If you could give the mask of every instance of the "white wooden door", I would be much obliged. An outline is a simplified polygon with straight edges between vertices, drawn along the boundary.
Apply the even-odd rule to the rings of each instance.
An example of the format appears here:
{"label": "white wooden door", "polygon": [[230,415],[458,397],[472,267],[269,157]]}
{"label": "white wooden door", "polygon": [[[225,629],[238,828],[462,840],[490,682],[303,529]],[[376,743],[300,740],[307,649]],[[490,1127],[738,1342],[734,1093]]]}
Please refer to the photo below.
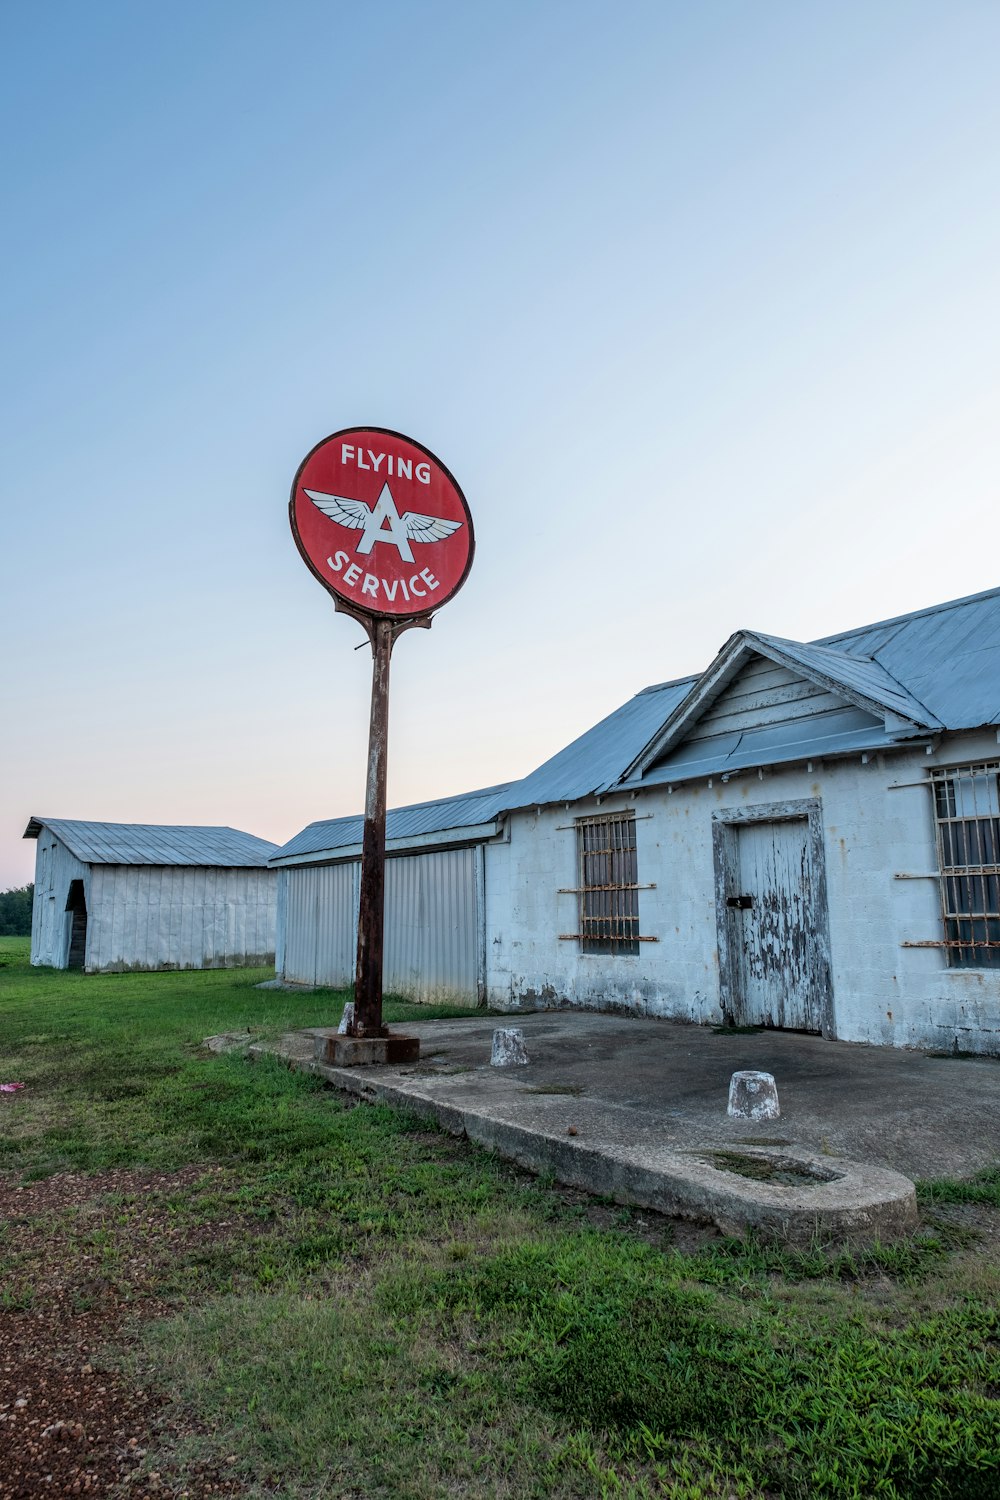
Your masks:
{"label": "white wooden door", "polygon": [[738,826],[736,870],[739,888],[726,903],[733,909],[739,944],[740,1023],[819,1031],[821,1025],[811,970],[813,912],[810,877],[807,817],[744,823]]}

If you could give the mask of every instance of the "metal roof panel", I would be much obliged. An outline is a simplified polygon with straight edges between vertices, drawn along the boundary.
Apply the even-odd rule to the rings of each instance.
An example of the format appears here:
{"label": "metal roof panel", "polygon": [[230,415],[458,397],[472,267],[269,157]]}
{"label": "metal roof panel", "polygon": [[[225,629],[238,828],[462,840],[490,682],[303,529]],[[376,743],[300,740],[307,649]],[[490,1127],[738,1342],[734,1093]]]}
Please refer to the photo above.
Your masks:
{"label": "metal roof panel", "polygon": [[[388,810],[386,822],[386,845],[395,841],[492,824],[505,806],[509,785],[505,783],[464,794]],[[361,844],[364,822],[363,815],[349,815],[338,819],[320,820],[309,825],[274,853],[272,863],[279,864],[309,855],[328,856],[350,850]]]}
{"label": "metal roof panel", "polygon": [[763,725],[754,730],[730,732],[709,738],[682,743],[645,775],[621,783],[622,790],[655,786],[794,761],[828,758],[856,750],[885,748],[894,742],[886,732],[883,723],[854,706],[846,706],[840,711],[830,711],[812,718],[775,725]]}
{"label": "metal roof panel", "polygon": [[948,729],[955,730],[1000,724],[1000,589],[995,589],[827,638],[817,644],[830,645],[846,653],[872,656]]}
{"label": "metal roof panel", "polygon": [[765,648],[769,644],[797,663],[807,672],[812,671],[920,725],[937,728],[937,721],[917,698],[903,687],[881,662],[866,656],[861,656],[815,643],[806,644],[749,631],[746,636],[750,644],[758,640]]}
{"label": "metal roof panel", "polygon": [[278,845],[245,832],[224,826],[144,825],[32,817],[25,832],[25,837],[37,837],[43,827],[49,829],[82,863],[99,864],[212,866],[217,867],[264,867]]}

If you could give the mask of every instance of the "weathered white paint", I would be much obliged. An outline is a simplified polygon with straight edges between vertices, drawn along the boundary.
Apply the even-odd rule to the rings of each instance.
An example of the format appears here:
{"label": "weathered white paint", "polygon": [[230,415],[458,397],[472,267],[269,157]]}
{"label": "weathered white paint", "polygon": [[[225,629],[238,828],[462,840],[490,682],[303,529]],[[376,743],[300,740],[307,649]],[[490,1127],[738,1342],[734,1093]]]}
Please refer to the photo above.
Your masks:
{"label": "weathered white paint", "polygon": [[786,725],[803,718],[815,719],[826,713],[841,713],[845,707],[844,700],[787,668],[756,656],[736,677],[725,692],[697,721],[685,736],[685,742],[690,743],[765,725]]}
{"label": "weathered white paint", "polygon": [[796,1029],[820,1029],[821,1017],[813,1015],[807,944],[812,886],[808,855],[808,823],[804,817],[736,824],[736,849],[740,890],[748,895],[751,906],[734,911],[741,956],[741,1008],[736,1018],[740,1024],[763,1024]]}
{"label": "weathered white paint", "polygon": [[[1000,1051],[1000,971],[949,969],[945,949],[901,946],[943,937],[938,880],[934,878],[896,879],[896,875],[934,876],[938,857],[928,769],[997,759],[997,735],[988,731],[942,736],[927,755],[924,742],[889,752],[771,769],[759,780],[757,770],[674,786],[647,789],[632,799],[620,793],[556,808],[515,812],[509,818],[509,845],[486,846],[488,1000],[495,1005],[572,1004],[718,1023],[722,1020],[712,828],[713,814],[805,799],[818,800],[826,878],[832,998],[831,1034],[846,1040],[941,1050]],[[558,933],[576,932],[576,895],[558,893],[577,884],[575,816],[635,809],[639,884],[656,886],[639,892],[640,931],[656,938],[633,956],[580,953],[578,942],[560,942]]]}
{"label": "weathered white paint", "polygon": [[492,1067],[524,1066],[529,1063],[522,1028],[499,1028],[493,1031],[490,1062]]}
{"label": "weathered white paint", "polygon": [[775,1080],[772,1074],[755,1070],[741,1070],[733,1073],[730,1082],[727,1113],[732,1118],[747,1118],[757,1121],[780,1118],[780,1108]]}
{"label": "weathered white paint", "polygon": [[276,875],[265,868],[222,868],[191,866],[91,865],[80,862],[47,827],[37,839],[31,963],[67,967],[72,918],[66,907],[71,880],[82,879],[87,909],[86,971],[93,972],[269,965],[274,959],[276,914]]}

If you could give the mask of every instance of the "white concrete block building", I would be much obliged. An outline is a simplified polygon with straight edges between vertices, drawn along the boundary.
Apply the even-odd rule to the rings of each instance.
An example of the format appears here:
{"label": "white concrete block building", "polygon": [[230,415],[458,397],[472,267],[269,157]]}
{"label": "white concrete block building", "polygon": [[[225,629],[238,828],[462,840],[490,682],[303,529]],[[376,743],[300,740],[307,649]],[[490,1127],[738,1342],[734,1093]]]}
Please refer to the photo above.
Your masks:
{"label": "white concrete block building", "polygon": [[647,689],[510,790],[502,843],[487,847],[487,996],[495,1005],[560,1004],[621,1008],[701,1022],[776,1025],[862,1042],[977,1052],[1000,1052],[1000,589],[807,645],[742,630],[730,639],[704,674]]}
{"label": "white concrete block building", "polygon": [[275,950],[277,878],[266,866],[277,845],[232,828],[114,824],[32,817],[23,837],[37,839],[31,954],[32,964],[97,972],[271,965]]}

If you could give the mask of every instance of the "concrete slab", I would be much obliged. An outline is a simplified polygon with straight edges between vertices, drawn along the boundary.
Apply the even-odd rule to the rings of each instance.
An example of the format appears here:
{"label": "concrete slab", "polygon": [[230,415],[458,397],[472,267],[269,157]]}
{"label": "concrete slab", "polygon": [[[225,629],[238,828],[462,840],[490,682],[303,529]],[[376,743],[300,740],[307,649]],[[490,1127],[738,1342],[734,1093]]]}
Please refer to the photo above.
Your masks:
{"label": "concrete slab", "polygon": [[[733,1232],[751,1225],[798,1242],[818,1231],[851,1238],[892,1235],[916,1218],[911,1177],[968,1174],[1000,1157],[1000,1061],[956,1059],[825,1041],[817,1037],[762,1031],[749,1034],[589,1012],[560,1011],[518,1015],[530,1063],[510,1071],[489,1066],[495,1014],[407,1025],[421,1041],[421,1062],[413,1067],[335,1068],[315,1060],[317,1041],[336,1034],[334,1027],[294,1033],[260,1051],[273,1050],[348,1092],[422,1113],[530,1168],[616,1199],[713,1222]],[[776,1079],[782,1117],[762,1122],[727,1117],[731,1073],[749,1069],[771,1073]]]}

